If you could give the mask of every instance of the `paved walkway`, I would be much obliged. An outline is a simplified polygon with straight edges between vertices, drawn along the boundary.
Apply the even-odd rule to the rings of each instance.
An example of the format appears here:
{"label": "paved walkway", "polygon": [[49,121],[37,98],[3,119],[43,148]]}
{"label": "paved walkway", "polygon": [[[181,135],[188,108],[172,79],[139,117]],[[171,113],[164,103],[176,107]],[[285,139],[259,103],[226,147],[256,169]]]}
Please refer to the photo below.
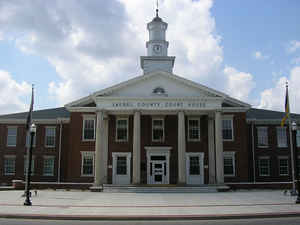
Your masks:
{"label": "paved walkway", "polygon": [[63,191],[39,190],[36,196],[32,197],[32,206],[23,206],[24,197],[21,197],[24,191],[0,191],[0,217],[15,217],[65,219],[143,219],[182,219],[186,218],[203,219],[259,217],[287,216],[300,215],[300,205],[295,204],[295,197],[288,195],[284,195],[282,191],[243,191],[216,193],[98,193],[86,191]]}

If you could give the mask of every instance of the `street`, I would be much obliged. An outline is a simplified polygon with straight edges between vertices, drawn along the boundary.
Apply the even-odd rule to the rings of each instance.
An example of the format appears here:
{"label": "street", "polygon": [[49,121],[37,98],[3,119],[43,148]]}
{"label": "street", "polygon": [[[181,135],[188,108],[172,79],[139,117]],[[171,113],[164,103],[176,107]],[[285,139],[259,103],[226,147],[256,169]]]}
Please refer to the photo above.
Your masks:
{"label": "street", "polygon": [[300,217],[289,217],[287,218],[271,218],[249,219],[238,219],[230,220],[232,219],[224,220],[196,220],[166,221],[158,221],[160,220],[152,221],[88,221],[66,220],[39,220],[17,219],[6,219],[0,218],[0,225],[38,225],[42,224],[47,225],[103,225],[156,225],[182,225],[180,224],[189,225],[248,225],[282,225],[286,224],[293,225],[300,225]]}

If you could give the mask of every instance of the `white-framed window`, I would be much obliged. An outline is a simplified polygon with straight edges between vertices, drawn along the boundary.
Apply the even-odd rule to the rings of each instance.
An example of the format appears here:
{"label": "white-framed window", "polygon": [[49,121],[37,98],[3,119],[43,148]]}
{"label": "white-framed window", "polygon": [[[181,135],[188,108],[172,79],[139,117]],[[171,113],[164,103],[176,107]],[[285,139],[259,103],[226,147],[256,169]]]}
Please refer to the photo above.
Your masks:
{"label": "white-framed window", "polygon": [[164,140],[164,118],[152,118],[152,141],[155,142],[163,142]]}
{"label": "white-framed window", "polygon": [[268,147],[268,127],[257,127],[257,143],[258,147]]}
{"label": "white-framed window", "polygon": [[[27,163],[28,163],[27,159],[27,155],[25,156],[24,157],[24,174],[26,177],[28,165]],[[35,174],[34,173],[34,167],[35,169],[34,162],[35,161],[34,158],[36,157],[32,156],[31,167],[31,175]]]}
{"label": "white-framed window", "polygon": [[83,141],[91,141],[95,140],[95,116],[89,115],[84,115],[83,118]]}
{"label": "white-framed window", "polygon": [[229,152],[225,151],[227,152],[223,152],[224,162],[224,176],[235,176],[235,152]]}
{"label": "white-framed window", "polygon": [[297,147],[300,147],[300,131],[298,128],[296,135],[296,139]]}
{"label": "white-framed window", "polygon": [[56,131],[56,127],[46,127],[45,130],[45,147],[55,147]]}
{"label": "white-framed window", "polygon": [[93,176],[94,174],[94,152],[90,151],[82,151],[81,154],[81,176]]}
{"label": "white-framed window", "polygon": [[[27,131],[26,134],[26,144],[25,144],[27,148],[30,147],[31,137],[31,135],[29,131]],[[33,143],[32,147],[35,147],[36,145],[36,139],[37,131],[34,135],[33,139]]]}
{"label": "white-framed window", "polygon": [[43,167],[43,175],[46,176],[54,176],[54,170],[55,156],[44,156]]}
{"label": "white-framed window", "polygon": [[288,176],[289,174],[289,166],[288,157],[284,156],[280,156],[278,157],[279,169],[279,175],[282,176]]}
{"label": "white-framed window", "polygon": [[117,118],[116,121],[116,141],[120,142],[124,142],[128,141],[128,118]]}
{"label": "white-framed window", "polygon": [[200,118],[188,118],[188,140],[191,141],[200,141]]}
{"label": "white-framed window", "polygon": [[276,127],[277,133],[277,143],[278,147],[287,147],[287,138],[286,127]]}
{"label": "white-framed window", "polygon": [[4,156],[4,175],[15,175],[15,164],[16,156],[14,155],[6,155],[8,156]]}
{"label": "white-framed window", "polygon": [[259,170],[259,176],[270,176],[270,159],[267,155],[266,157],[259,157],[258,163],[259,165],[258,164]]}
{"label": "white-framed window", "polygon": [[15,147],[17,143],[17,127],[15,126],[13,127],[7,127],[7,146],[11,147]]}
{"label": "white-framed window", "polygon": [[222,117],[222,130],[223,140],[226,141],[232,141],[234,140],[233,131],[233,116],[227,115]]}

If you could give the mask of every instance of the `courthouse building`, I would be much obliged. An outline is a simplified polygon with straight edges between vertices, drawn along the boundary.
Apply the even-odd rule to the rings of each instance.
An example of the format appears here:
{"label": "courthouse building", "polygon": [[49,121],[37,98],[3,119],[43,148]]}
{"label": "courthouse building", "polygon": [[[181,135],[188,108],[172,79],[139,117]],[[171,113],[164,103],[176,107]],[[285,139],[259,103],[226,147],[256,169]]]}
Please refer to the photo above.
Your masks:
{"label": "courthouse building", "polygon": [[[188,185],[250,183],[287,183],[291,181],[291,158],[289,133],[287,127],[280,127],[280,121],[285,114],[278,112],[251,108],[250,105],[221,92],[173,74],[175,56],[168,56],[168,44],[166,39],[167,24],[157,15],[147,26],[150,39],[146,42],[147,56],[141,56],[140,63],[143,73],[130,80],[120,83],[68,104],[64,107],[35,111],[32,118],[37,127],[37,132],[33,147],[32,176],[33,181],[48,182],[88,183],[92,186],[98,187],[104,184],[126,185],[131,184],[155,185],[160,184]],[[25,127],[27,112],[0,116],[0,184],[8,184],[15,179],[24,180],[26,161],[26,148],[29,142]],[[300,122],[300,115],[291,115],[296,122]],[[300,137],[296,137],[300,146]]]}

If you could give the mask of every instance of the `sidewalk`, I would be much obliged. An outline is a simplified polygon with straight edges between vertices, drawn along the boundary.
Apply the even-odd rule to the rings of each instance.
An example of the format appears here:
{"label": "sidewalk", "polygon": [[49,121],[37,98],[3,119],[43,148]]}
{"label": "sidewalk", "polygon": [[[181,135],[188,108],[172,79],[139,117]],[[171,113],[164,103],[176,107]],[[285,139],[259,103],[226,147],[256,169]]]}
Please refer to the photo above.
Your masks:
{"label": "sidewalk", "polygon": [[39,190],[36,196],[32,196],[32,206],[23,206],[24,197],[21,197],[24,191],[0,191],[0,217],[13,218],[34,218],[57,219],[164,219],[213,219],[261,217],[290,216],[300,216],[300,205],[295,204],[295,197],[283,194],[283,191],[243,191],[216,193],[129,193],[98,193],[86,191],[63,191]]}

